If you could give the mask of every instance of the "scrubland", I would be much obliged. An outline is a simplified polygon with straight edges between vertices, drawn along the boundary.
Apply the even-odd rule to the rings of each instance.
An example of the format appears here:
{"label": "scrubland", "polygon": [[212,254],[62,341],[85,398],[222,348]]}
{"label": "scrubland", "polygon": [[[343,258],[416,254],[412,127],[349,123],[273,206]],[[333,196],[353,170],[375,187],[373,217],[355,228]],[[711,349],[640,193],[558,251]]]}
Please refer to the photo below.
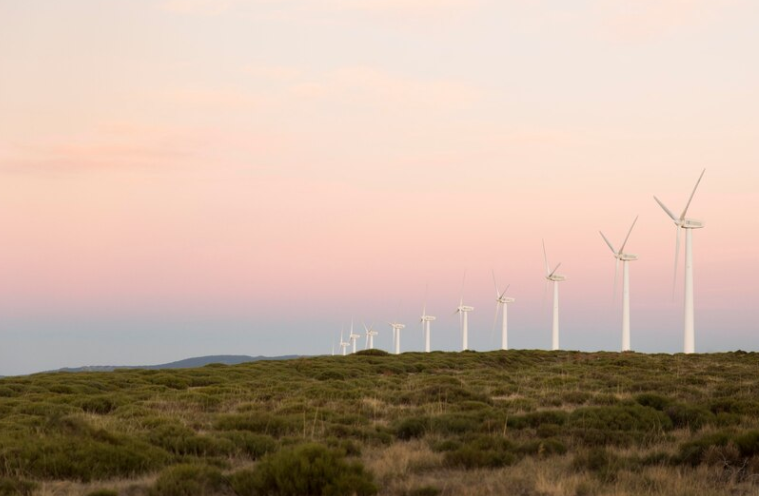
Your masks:
{"label": "scrubland", "polygon": [[50,373],[0,379],[0,495],[180,496],[315,495],[366,495],[407,496],[487,495],[560,496],[652,494],[666,496],[759,495],[759,354],[741,352],[684,356],[515,350],[511,351],[388,355],[374,350],[350,356],[318,357],[182,370],[124,370],[100,373]]}

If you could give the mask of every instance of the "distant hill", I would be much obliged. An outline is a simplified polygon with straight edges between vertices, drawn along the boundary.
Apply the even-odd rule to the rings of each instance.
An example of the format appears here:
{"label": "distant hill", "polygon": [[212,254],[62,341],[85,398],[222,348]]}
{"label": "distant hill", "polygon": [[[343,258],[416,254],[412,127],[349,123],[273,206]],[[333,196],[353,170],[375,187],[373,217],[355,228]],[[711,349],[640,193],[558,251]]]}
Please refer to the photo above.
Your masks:
{"label": "distant hill", "polygon": [[215,363],[227,365],[234,365],[243,363],[267,360],[285,360],[301,357],[298,355],[290,355],[270,357],[264,356],[230,355],[214,355],[189,358],[164,364],[154,365],[128,366],[105,365],[103,366],[87,366],[72,368],[61,368],[53,372],[101,372],[126,369],[146,369],[150,370],[165,369],[178,369],[202,367],[209,364]]}

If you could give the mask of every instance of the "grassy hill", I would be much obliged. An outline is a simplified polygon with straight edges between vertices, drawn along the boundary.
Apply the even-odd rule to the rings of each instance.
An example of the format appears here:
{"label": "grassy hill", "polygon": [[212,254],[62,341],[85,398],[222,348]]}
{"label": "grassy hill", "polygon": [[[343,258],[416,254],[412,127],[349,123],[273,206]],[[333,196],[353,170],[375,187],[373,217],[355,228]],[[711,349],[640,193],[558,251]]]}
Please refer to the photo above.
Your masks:
{"label": "grassy hill", "polygon": [[168,363],[153,365],[120,366],[108,365],[103,365],[87,366],[72,368],[61,368],[53,372],[108,372],[120,369],[172,369],[193,368],[202,367],[211,364],[235,365],[243,363],[265,360],[286,360],[298,358],[298,355],[275,356],[275,357],[239,355],[212,355],[208,356],[194,357]]}
{"label": "grassy hill", "polygon": [[735,495],[759,493],[759,354],[741,352],[709,355],[658,355],[532,351],[387,354],[366,351],[349,357],[317,357],[171,370],[123,370],[69,374],[52,373],[0,379],[0,494],[80,495],[277,495],[340,494],[412,496],[455,495]]}

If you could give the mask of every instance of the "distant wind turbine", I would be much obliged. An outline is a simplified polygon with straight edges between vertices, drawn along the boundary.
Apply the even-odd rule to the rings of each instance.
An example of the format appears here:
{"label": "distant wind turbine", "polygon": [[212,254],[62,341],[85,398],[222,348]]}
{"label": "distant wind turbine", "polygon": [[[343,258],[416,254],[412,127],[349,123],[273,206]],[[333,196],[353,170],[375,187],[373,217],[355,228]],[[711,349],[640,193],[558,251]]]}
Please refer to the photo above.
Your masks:
{"label": "distant wind turbine", "polygon": [[552,350],[559,350],[559,288],[558,283],[566,280],[566,277],[555,273],[561,265],[560,262],[552,272],[550,269],[547,258],[547,254],[544,241],[543,242],[544,259],[545,265],[546,275],[545,277],[547,282],[553,282],[553,311],[552,334]]}
{"label": "distant wind turbine", "polygon": [[387,323],[392,327],[393,331],[393,346],[395,354],[400,354],[400,331],[405,328],[404,324],[392,322]]}
{"label": "distant wind turbine", "polygon": [[426,301],[427,293],[425,290],[425,300],[422,314],[420,322],[422,323],[425,345],[425,352],[430,352],[430,323],[436,319],[436,317],[431,315],[427,315],[426,310]]}
{"label": "distant wind turbine", "polygon": [[365,329],[366,335],[366,349],[374,349],[374,339],[373,341],[374,336],[378,335],[378,332],[372,328],[373,326],[367,327],[365,323],[362,323]]}
{"label": "distant wind turbine", "polygon": [[629,271],[628,262],[638,260],[637,255],[624,253],[624,249],[638,217],[637,216],[631,226],[623,243],[617,252],[603,233],[599,231],[602,237],[612,252],[616,260],[615,268],[614,289],[614,295],[616,295],[616,291],[619,262],[622,261],[623,267],[623,295],[622,318],[622,352],[631,350],[630,339],[630,311],[629,288]]}
{"label": "distant wind turbine", "polygon": [[341,329],[340,341],[339,345],[342,349],[342,355],[346,357],[347,352],[347,348],[350,346],[350,342],[344,341],[343,331]]}
{"label": "distant wind turbine", "polygon": [[687,203],[681,215],[677,217],[654,195],[656,201],[676,225],[676,246],[675,265],[673,283],[673,295],[676,282],[680,244],[680,230],[685,229],[686,236],[685,243],[685,257],[684,310],[684,353],[695,353],[694,295],[693,290],[693,264],[692,241],[692,230],[705,227],[703,221],[687,218],[685,217],[697,189],[705,173],[705,168],[699,177]]}
{"label": "distant wind turbine", "polygon": [[467,316],[468,312],[473,311],[475,307],[463,305],[463,296],[466,273],[465,272],[464,279],[462,282],[462,290],[461,295],[460,304],[457,308],[455,313],[459,313],[460,326],[462,337],[462,351],[468,350],[468,321]]}
{"label": "distant wind turbine", "polygon": [[498,318],[499,311],[502,311],[502,325],[501,348],[503,350],[508,350],[508,336],[507,311],[508,303],[512,303],[516,300],[511,297],[506,297],[505,295],[511,285],[507,285],[503,292],[500,292],[496,281],[495,271],[493,271],[493,280],[496,292],[496,310],[493,324],[493,328],[495,328],[495,324]]}
{"label": "distant wind turbine", "polygon": [[351,325],[350,329],[349,340],[352,344],[352,353],[356,354],[356,343],[360,336],[359,334],[354,333],[353,326],[353,321],[351,321]]}

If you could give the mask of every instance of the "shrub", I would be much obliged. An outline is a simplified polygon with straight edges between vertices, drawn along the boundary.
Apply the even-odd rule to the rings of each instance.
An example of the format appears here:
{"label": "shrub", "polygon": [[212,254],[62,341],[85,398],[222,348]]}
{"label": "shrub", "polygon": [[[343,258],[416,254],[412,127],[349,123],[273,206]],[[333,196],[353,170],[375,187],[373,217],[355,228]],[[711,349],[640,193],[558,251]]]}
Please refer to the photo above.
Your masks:
{"label": "shrub", "polygon": [[566,421],[569,415],[565,412],[560,410],[545,410],[514,416],[508,419],[508,426],[512,428],[521,429],[528,427],[536,428],[544,424],[563,425]]}
{"label": "shrub", "polygon": [[215,438],[197,435],[193,430],[178,424],[165,424],[157,427],[150,431],[148,439],[151,443],[177,455],[212,456],[223,454],[228,454],[234,451],[234,445],[230,440],[223,438]]}
{"label": "shrub", "polygon": [[462,434],[479,430],[481,423],[478,415],[470,413],[449,413],[433,417],[430,421],[430,430],[438,433],[447,435],[452,434]]}
{"label": "shrub", "polygon": [[699,429],[709,423],[713,423],[715,419],[714,414],[703,407],[683,404],[674,404],[666,407],[665,412],[672,421],[673,425],[678,428],[689,428],[694,431]]}
{"label": "shrub", "polygon": [[108,489],[99,489],[86,494],[88,495],[85,496],[119,496],[117,491]]}
{"label": "shrub", "polygon": [[587,451],[578,453],[574,458],[572,464],[573,468],[578,471],[586,471],[592,473],[605,482],[613,482],[617,477],[618,473],[623,467],[623,461],[616,455],[603,448],[594,448]]}
{"label": "shrub", "polygon": [[404,496],[438,496],[442,493],[441,489],[434,486],[421,486],[409,490],[404,493]]}
{"label": "shrub", "polygon": [[429,419],[426,417],[410,417],[402,420],[397,423],[394,428],[395,434],[398,439],[407,440],[423,437],[429,425]]}
{"label": "shrub", "polygon": [[685,464],[693,466],[699,465],[702,461],[705,452],[710,448],[715,446],[719,447],[723,447],[732,441],[732,437],[725,432],[719,432],[702,437],[696,440],[683,443],[680,447],[678,455],[674,460],[676,463]]}
{"label": "shrub", "polygon": [[537,435],[542,438],[549,438],[558,436],[561,432],[561,426],[554,424],[541,424],[537,429]]}
{"label": "shrub", "polygon": [[372,475],[366,472],[361,462],[348,462],[340,452],[319,444],[307,444],[289,448],[285,448],[275,454],[266,456],[253,471],[245,471],[232,477],[231,483],[238,495],[315,496],[368,496],[376,494],[378,490],[372,480]]}
{"label": "shrub", "polygon": [[672,400],[663,396],[651,393],[644,393],[636,396],[635,401],[640,405],[656,409],[656,410],[663,411],[666,407],[672,403]]}
{"label": "shrub", "polygon": [[221,434],[223,438],[229,440],[237,450],[247,455],[252,459],[257,459],[269,453],[275,452],[278,447],[277,441],[271,436],[243,431],[229,431]]}
{"label": "shrub", "polygon": [[0,478],[0,496],[31,496],[38,486],[35,482],[21,480],[14,478]]}
{"label": "shrub", "polygon": [[444,464],[449,467],[454,468],[474,469],[481,468],[495,468],[513,464],[518,460],[512,452],[489,449],[482,449],[474,446],[466,445],[452,451],[446,452],[444,456]]}
{"label": "shrub", "polygon": [[672,422],[668,416],[650,407],[644,407],[636,404],[628,406],[586,407],[576,409],[569,417],[568,426],[584,429],[598,429],[608,431],[623,431],[656,432],[670,430],[672,426]]}
{"label": "shrub", "polygon": [[218,469],[203,465],[177,465],[164,470],[156,481],[150,492],[150,496],[215,496],[229,485]]}
{"label": "shrub", "polygon": [[551,438],[547,439],[531,441],[519,447],[519,451],[522,453],[540,457],[545,457],[558,454],[565,454],[567,450],[566,446],[560,441],[556,439]]}
{"label": "shrub", "polygon": [[104,415],[109,413],[116,409],[119,405],[117,401],[108,396],[90,396],[92,397],[87,397],[77,402],[77,405],[85,411],[85,412]]}

